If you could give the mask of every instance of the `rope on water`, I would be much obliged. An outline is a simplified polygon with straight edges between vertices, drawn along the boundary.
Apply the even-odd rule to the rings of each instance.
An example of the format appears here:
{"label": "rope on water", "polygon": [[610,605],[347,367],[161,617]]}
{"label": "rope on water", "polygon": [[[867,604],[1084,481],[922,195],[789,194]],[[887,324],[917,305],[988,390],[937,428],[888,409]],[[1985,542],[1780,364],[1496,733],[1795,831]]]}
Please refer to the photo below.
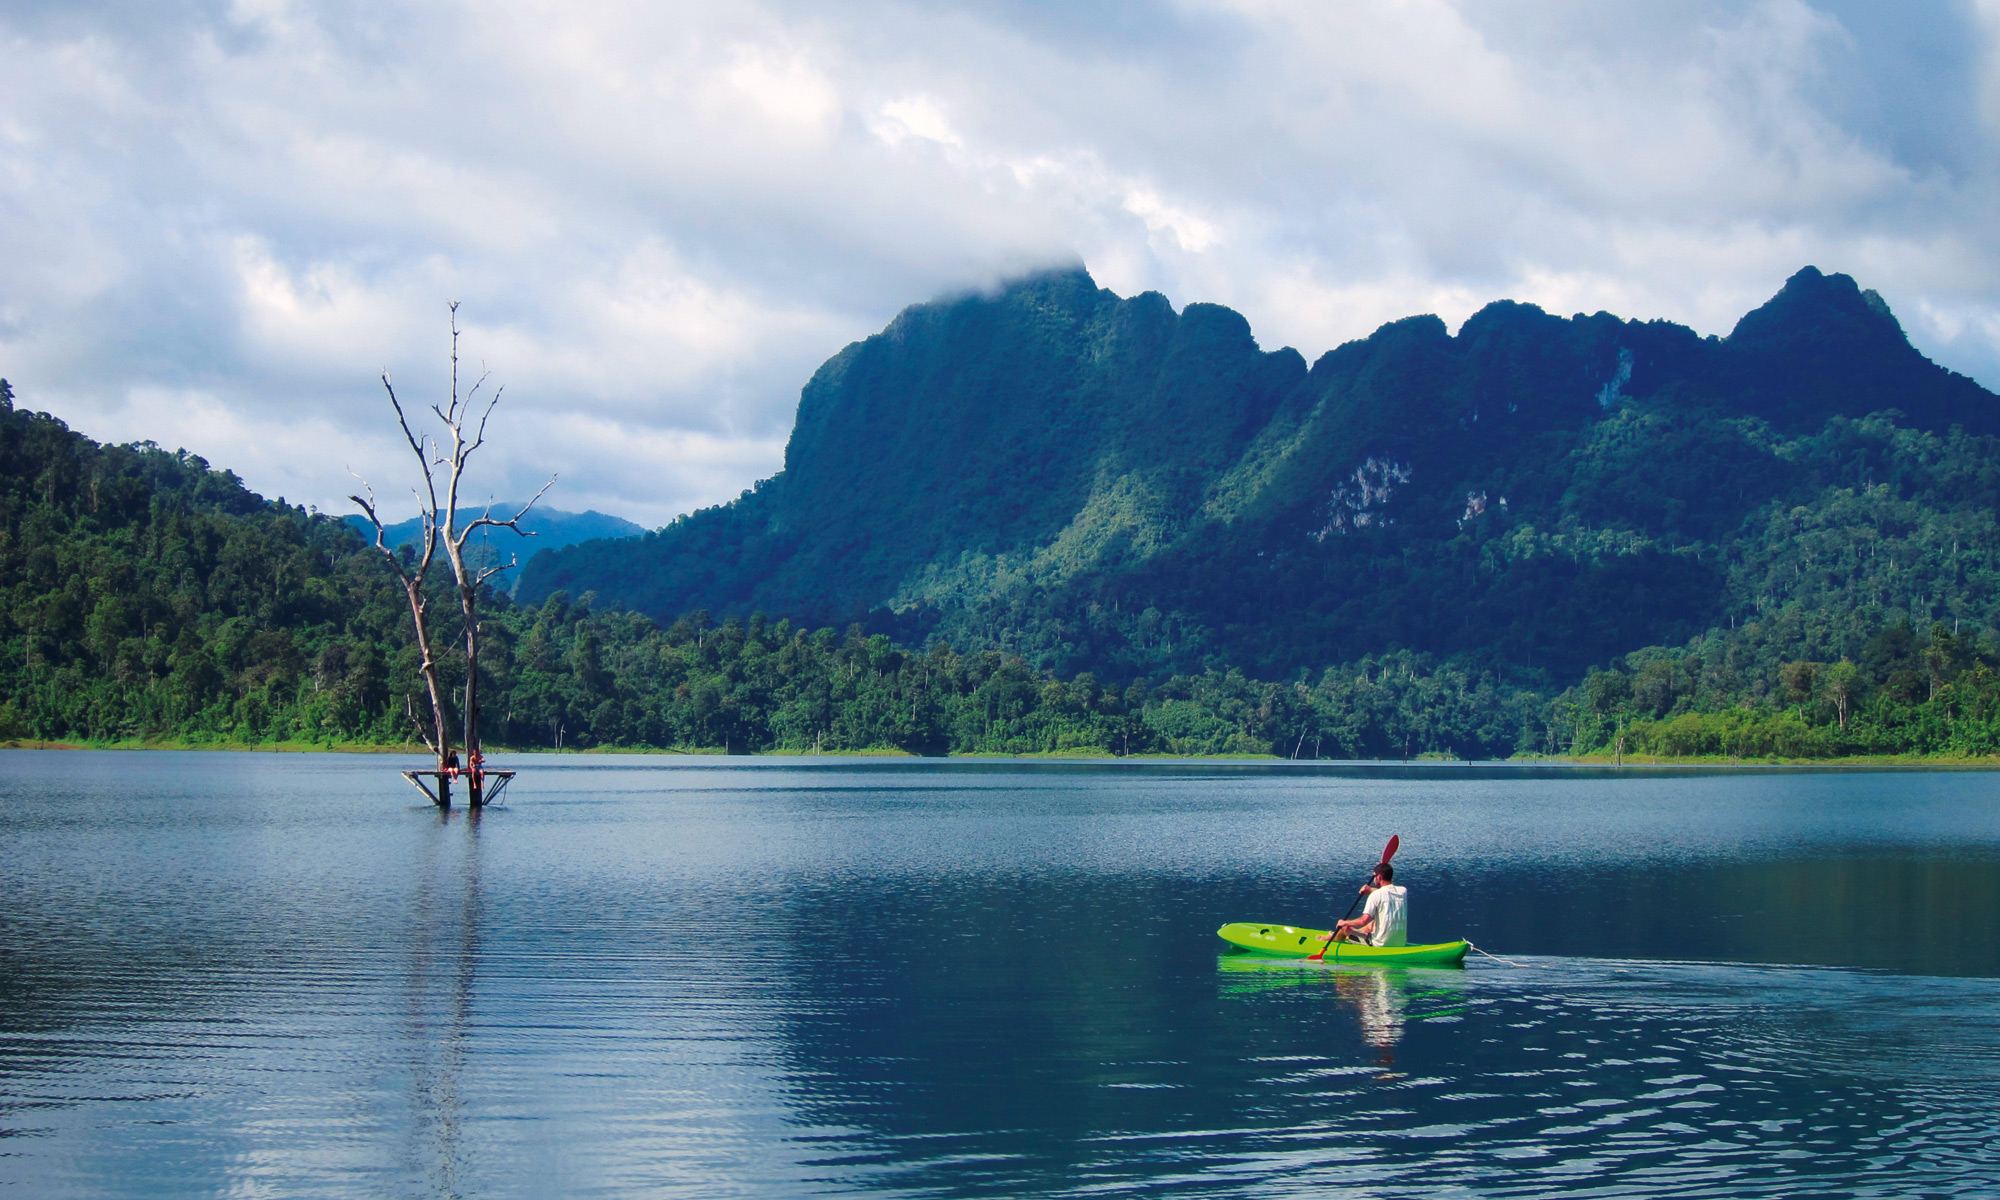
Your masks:
{"label": "rope on water", "polygon": [[1509,966],[1521,968],[1551,969],[1545,964],[1524,964],[1492,954],[1475,945],[1468,940],[1466,944],[1468,948],[1479,954]]}

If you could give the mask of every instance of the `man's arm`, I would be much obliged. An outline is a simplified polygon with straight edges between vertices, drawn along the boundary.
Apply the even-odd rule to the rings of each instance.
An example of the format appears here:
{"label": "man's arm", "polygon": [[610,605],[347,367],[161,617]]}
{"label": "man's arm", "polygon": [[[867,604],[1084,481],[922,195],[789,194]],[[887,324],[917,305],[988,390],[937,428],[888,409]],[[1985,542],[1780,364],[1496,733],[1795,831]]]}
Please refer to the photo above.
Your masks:
{"label": "man's arm", "polygon": [[1368,895],[1361,917],[1342,923],[1351,933],[1364,936],[1372,936],[1377,927],[1377,918],[1383,898],[1378,889],[1371,886],[1363,890]]}
{"label": "man's arm", "polygon": [[[1342,931],[1368,933],[1373,930],[1373,907],[1371,902],[1370,907],[1364,909],[1364,917],[1337,921],[1333,930],[1320,940],[1329,941]],[[1378,890],[1372,881],[1359,887],[1359,894],[1372,902],[1373,894]]]}

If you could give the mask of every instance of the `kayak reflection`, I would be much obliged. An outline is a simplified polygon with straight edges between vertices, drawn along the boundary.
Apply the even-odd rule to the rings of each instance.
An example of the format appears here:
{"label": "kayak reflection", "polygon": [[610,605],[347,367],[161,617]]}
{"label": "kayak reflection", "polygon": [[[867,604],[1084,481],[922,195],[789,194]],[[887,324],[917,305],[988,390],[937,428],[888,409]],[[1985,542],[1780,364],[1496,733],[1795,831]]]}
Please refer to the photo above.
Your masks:
{"label": "kayak reflection", "polygon": [[1385,1071],[1393,1068],[1395,1049],[1411,1021],[1450,1021],[1461,1017],[1467,1006],[1462,969],[1332,965],[1248,955],[1225,954],[1218,957],[1219,992],[1224,997],[1250,998],[1263,994],[1307,988],[1330,988],[1342,1006],[1354,1013],[1362,1042],[1375,1051],[1375,1063]]}

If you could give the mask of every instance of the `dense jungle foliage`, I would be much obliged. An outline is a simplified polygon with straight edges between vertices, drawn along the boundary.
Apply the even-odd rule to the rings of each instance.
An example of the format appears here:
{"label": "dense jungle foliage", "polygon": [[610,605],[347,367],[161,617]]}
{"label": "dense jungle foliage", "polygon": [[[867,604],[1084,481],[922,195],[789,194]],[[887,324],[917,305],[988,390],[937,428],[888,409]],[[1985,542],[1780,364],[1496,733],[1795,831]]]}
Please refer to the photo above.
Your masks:
{"label": "dense jungle foliage", "polygon": [[[1594,672],[1550,707],[1550,743],[1566,740],[1573,751],[1636,755],[1803,759],[1871,755],[1985,756],[2000,753],[2000,642],[1989,632],[1956,631],[1940,622],[1921,632],[1902,622],[1870,633],[1857,623],[1817,622],[1796,610],[1765,626],[1752,625],[1733,635],[1717,633],[1671,650],[1659,648],[1631,655],[1620,669]],[[1832,661],[1783,657],[1806,644],[1853,650]]]}

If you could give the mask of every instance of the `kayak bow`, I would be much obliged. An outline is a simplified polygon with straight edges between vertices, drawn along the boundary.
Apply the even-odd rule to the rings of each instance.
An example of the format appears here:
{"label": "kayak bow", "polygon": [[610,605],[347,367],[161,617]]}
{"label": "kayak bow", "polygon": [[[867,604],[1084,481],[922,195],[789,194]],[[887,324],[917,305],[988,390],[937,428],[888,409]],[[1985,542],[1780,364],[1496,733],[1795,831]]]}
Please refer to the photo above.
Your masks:
{"label": "kayak bow", "polygon": [[1463,940],[1436,944],[1381,947],[1346,941],[1328,944],[1323,940],[1329,931],[1271,923],[1230,923],[1217,930],[1218,936],[1235,947],[1263,956],[1306,959],[1324,948],[1326,961],[1413,965],[1449,965],[1462,963],[1469,945]]}

